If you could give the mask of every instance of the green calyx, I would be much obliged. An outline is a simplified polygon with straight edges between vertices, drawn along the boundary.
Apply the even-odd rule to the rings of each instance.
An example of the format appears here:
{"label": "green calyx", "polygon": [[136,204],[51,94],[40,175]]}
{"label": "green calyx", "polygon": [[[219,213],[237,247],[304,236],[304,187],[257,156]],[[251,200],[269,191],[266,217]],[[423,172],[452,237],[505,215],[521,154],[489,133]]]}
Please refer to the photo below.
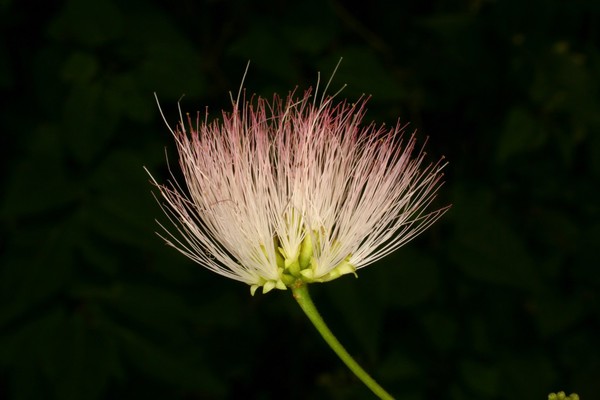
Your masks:
{"label": "green calyx", "polygon": [[[296,249],[295,254],[288,254],[281,246],[278,238],[274,238],[274,242],[277,270],[278,268],[279,279],[275,280],[267,280],[261,277],[258,283],[251,285],[251,293],[253,296],[259,287],[263,287],[263,294],[275,289],[279,289],[284,290],[289,287],[303,283],[324,282],[335,279],[343,275],[352,273],[356,276],[356,267],[350,263],[351,253],[342,261],[326,274],[317,276],[317,261],[314,256],[314,248],[319,245],[320,238],[317,230],[311,233],[306,233],[298,249]],[[266,256],[265,246],[261,246],[263,252]]]}

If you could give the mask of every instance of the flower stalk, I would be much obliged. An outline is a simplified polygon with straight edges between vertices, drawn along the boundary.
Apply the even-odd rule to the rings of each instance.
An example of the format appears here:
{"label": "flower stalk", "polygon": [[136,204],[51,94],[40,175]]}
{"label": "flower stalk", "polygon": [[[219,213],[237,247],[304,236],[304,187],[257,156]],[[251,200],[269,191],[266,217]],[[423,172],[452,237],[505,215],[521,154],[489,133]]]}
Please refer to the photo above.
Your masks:
{"label": "flower stalk", "polygon": [[353,373],[376,395],[383,400],[393,400],[393,397],[370,376],[354,359],[342,345],[328,327],[316,308],[308,292],[308,285],[300,280],[292,287],[293,296],[301,308],[323,338],[332,349]]}

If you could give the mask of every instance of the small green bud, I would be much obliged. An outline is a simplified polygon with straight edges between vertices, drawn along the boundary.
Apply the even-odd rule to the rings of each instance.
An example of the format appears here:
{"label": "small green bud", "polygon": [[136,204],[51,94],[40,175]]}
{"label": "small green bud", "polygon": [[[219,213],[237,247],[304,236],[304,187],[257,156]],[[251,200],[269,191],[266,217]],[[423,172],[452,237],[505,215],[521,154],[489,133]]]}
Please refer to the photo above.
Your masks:
{"label": "small green bud", "polygon": [[280,268],[284,269],[284,257],[283,257],[281,252],[281,248],[279,245],[279,241],[277,237],[273,239],[274,243],[275,253],[276,261],[276,265]]}
{"label": "small green bud", "polygon": [[336,270],[338,270],[340,276],[346,274],[352,273],[357,279],[356,269],[349,261],[349,256],[348,258],[337,266],[336,265]]}
{"label": "small green bud", "polygon": [[269,292],[270,291],[275,288],[275,282],[273,281],[267,281],[263,286],[263,294],[265,294]]}
{"label": "small green bud", "polygon": [[312,239],[311,234],[307,232],[301,244],[300,249],[299,257],[298,259],[300,267],[303,270],[309,268],[309,264],[313,254]]}
{"label": "small green bud", "polygon": [[287,270],[290,275],[298,277],[300,273],[300,265],[297,259],[295,260],[289,260],[285,259],[285,265]]}
{"label": "small green bud", "polygon": [[548,400],[579,400],[579,396],[575,393],[573,393],[568,396],[567,397],[564,391],[559,391],[561,392],[554,393],[550,393],[548,396]]}
{"label": "small green bud", "polygon": [[263,294],[265,294],[275,288],[282,290],[286,290],[288,288],[287,287],[280,278],[279,280],[271,280],[266,282],[263,286]]}
{"label": "small green bud", "polygon": [[289,274],[285,273],[284,274],[282,269],[280,272],[280,280],[284,285],[289,287],[290,286],[297,280],[297,277],[295,277]]}
{"label": "small green bud", "polygon": [[309,268],[308,268],[300,271],[300,274],[309,281],[315,280],[314,279],[314,270]]}

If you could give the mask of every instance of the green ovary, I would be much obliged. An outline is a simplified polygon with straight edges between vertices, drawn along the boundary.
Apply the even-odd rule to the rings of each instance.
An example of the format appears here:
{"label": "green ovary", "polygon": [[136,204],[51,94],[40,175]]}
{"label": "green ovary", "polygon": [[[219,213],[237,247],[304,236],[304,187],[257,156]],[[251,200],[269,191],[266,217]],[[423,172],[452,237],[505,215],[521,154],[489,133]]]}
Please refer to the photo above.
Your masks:
{"label": "green ovary", "polygon": [[[253,295],[259,287],[263,286],[263,293],[266,293],[276,288],[284,290],[288,287],[302,283],[325,282],[335,279],[343,275],[352,273],[356,276],[356,267],[350,263],[351,253],[348,256],[325,275],[315,276],[317,268],[317,262],[313,255],[313,239],[320,240],[319,233],[315,230],[312,235],[307,233],[302,241],[298,250],[293,254],[288,255],[280,245],[278,238],[274,239],[276,262],[280,279],[274,280],[268,280],[261,277],[257,283],[251,286],[251,294]],[[265,246],[261,245],[262,252],[267,256]]]}

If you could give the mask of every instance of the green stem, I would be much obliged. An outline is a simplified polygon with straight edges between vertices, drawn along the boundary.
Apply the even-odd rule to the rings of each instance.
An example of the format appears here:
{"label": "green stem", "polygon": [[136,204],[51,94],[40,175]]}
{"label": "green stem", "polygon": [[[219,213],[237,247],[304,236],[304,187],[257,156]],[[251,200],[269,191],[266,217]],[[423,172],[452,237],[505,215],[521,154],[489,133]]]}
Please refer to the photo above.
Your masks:
{"label": "green stem", "polygon": [[386,400],[393,400],[393,397],[388,393],[359,365],[345,349],[333,334],[324,321],[312,301],[306,284],[298,282],[292,289],[294,297],[302,309],[318,331],[333,350],[354,374],[376,395],[381,399]]}

